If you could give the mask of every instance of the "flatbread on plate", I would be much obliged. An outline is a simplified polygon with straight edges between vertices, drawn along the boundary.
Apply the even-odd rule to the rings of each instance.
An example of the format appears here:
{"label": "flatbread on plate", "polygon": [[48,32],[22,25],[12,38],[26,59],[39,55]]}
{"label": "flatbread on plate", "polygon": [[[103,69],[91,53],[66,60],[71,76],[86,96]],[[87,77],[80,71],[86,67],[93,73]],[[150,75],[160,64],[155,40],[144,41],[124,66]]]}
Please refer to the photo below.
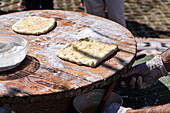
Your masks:
{"label": "flatbread on plate", "polygon": [[55,23],[55,19],[51,18],[47,18],[35,16],[29,16],[31,17],[26,17],[22,18],[13,25],[12,28],[14,31],[22,34],[32,34],[37,35],[48,32],[50,30],[54,27]]}
{"label": "flatbread on plate", "polygon": [[82,39],[75,41],[74,41],[68,44],[64,47],[58,51],[57,50],[56,54],[59,58],[63,59],[76,63],[80,65],[85,65],[89,66],[94,67],[98,64],[103,60],[112,54],[118,49],[117,45],[113,44],[110,44],[94,40],[88,37]]}

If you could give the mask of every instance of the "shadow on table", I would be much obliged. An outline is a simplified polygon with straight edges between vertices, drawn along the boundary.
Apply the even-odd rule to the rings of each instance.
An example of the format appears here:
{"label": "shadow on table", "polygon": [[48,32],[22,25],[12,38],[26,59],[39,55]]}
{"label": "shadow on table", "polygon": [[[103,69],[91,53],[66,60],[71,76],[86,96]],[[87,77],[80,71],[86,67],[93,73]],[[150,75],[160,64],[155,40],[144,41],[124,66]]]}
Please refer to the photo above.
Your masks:
{"label": "shadow on table", "polygon": [[40,68],[40,64],[38,60],[39,59],[37,59],[34,57],[27,55],[23,62],[21,62],[21,64],[16,67],[16,68],[2,72],[0,72],[0,81],[5,81],[19,79],[27,76],[30,75],[36,71]]}

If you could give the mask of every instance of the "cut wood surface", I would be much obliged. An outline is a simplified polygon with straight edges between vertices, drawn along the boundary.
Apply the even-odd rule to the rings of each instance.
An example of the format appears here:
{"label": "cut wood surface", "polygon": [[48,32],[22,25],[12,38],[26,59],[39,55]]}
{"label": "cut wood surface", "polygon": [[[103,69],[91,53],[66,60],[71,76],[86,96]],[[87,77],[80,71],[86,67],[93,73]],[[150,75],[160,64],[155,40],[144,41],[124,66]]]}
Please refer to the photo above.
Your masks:
{"label": "cut wood surface", "polygon": [[[29,42],[27,55],[25,59],[19,66],[14,69],[8,71],[0,72],[0,102],[16,102],[12,100],[22,101],[22,98],[26,98],[29,102],[35,101],[46,100],[45,97],[49,100],[49,99],[65,97],[70,96],[75,96],[84,93],[93,89],[101,87],[107,85],[120,76],[120,74],[125,72],[132,64],[134,60],[136,53],[136,42],[133,36],[129,31],[129,30],[118,24],[110,20],[95,16],[83,13],[69,11],[51,10],[37,10],[35,11],[29,11],[13,13],[5,15],[0,16],[0,35],[13,35],[20,36],[24,38]],[[95,40],[118,45],[119,50],[98,65],[94,68],[86,66],[80,66],[74,63],[60,59],[54,53],[59,50],[63,47],[68,43],[85,37],[89,37]],[[19,34],[13,31],[11,27],[15,23],[20,19],[29,16],[39,16],[49,18],[54,18],[56,21],[56,26],[46,34],[38,35],[27,35]]]}

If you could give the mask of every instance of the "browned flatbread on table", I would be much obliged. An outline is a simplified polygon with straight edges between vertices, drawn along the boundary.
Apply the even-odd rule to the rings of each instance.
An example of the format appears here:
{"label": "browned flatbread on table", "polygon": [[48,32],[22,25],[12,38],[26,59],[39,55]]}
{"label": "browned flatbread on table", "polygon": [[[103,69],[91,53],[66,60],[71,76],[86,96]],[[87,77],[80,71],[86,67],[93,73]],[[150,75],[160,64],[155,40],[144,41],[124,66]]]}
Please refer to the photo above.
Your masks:
{"label": "browned flatbread on table", "polygon": [[109,56],[113,54],[118,48],[117,45],[113,44],[110,44],[95,40],[92,39],[88,37],[82,39],[75,41],[74,41],[68,44],[64,47],[58,51],[57,50],[56,54],[59,58],[73,62],[78,64],[79,65],[85,65],[89,66],[94,67]]}

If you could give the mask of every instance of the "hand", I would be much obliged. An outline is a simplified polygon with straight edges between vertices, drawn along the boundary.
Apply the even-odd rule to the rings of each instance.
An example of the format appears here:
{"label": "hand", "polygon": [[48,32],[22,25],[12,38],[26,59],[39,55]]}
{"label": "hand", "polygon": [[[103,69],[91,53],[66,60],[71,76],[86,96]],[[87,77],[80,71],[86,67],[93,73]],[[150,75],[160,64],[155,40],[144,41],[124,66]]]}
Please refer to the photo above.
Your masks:
{"label": "hand", "polygon": [[108,104],[105,108],[105,109],[103,113],[126,113],[127,109],[128,110],[132,108],[126,108],[122,106],[119,105],[121,104],[115,103],[112,103]]}
{"label": "hand", "polygon": [[168,74],[163,64],[162,60],[160,56],[157,56],[155,57],[151,60],[136,66],[132,68],[126,73],[123,75],[120,76],[124,78],[129,77],[130,77],[130,81],[128,82],[126,78],[126,80],[121,82],[121,86],[126,87],[128,86],[128,83],[131,88],[139,87],[137,88],[145,88],[149,86],[158,80],[159,78]]}

